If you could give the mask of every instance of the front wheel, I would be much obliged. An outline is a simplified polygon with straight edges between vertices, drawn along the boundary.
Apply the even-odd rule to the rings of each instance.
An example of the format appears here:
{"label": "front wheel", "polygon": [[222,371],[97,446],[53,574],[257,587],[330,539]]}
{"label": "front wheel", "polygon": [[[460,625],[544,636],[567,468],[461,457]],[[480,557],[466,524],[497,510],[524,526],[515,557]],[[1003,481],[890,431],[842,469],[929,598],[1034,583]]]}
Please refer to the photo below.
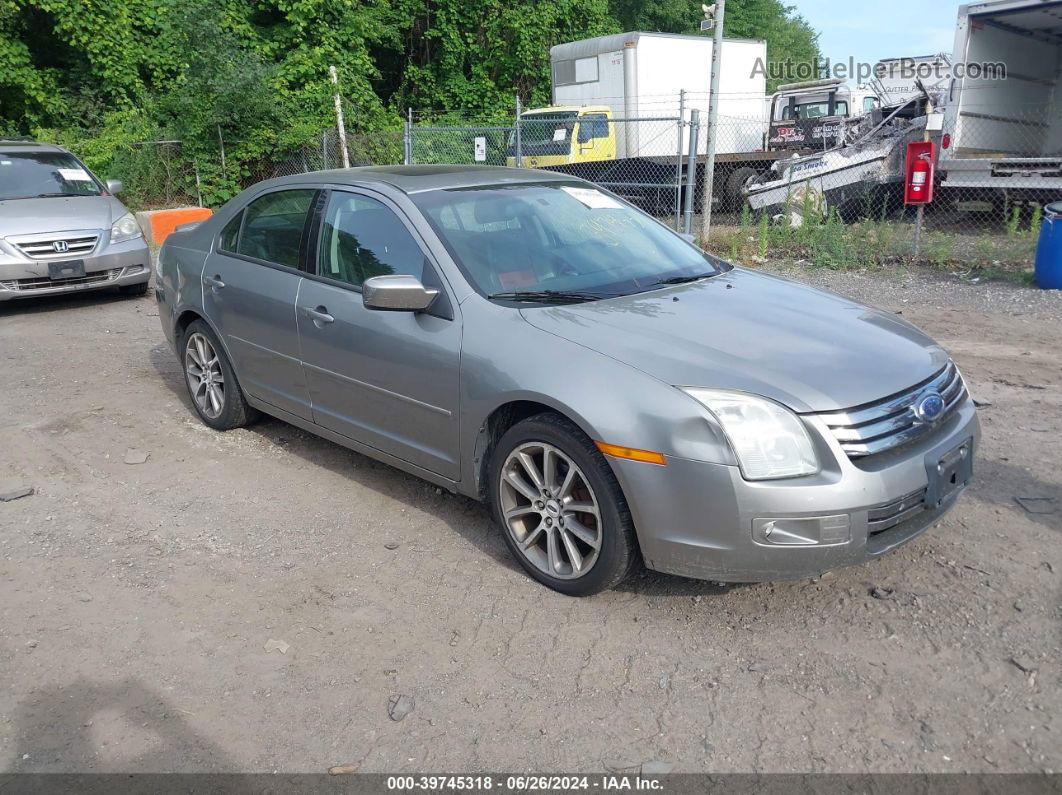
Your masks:
{"label": "front wheel", "polygon": [[555,414],[541,414],[520,422],[503,435],[492,457],[490,479],[491,510],[513,555],[528,574],[541,583],[568,596],[588,596],[614,587],[628,577],[638,558],[633,522],[618,482],[604,457],[586,435],[567,419]]}

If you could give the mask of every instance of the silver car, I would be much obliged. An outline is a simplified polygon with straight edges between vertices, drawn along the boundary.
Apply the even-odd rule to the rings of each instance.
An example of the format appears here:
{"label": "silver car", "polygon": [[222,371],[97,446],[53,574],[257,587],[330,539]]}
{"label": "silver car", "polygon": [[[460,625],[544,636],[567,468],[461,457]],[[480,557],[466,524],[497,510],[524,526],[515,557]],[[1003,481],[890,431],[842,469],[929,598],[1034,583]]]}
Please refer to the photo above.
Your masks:
{"label": "silver car", "polygon": [[243,425],[261,411],[461,494],[485,501],[516,560],[537,581],[569,595],[587,595],[618,585],[639,561],[658,571],[722,581],[753,581],[810,576],[830,568],[872,560],[917,536],[951,507],[970,479],[980,427],[964,381],[944,350],[902,318],[791,282],[722,263],[607,191],[564,175],[487,167],[422,166],[318,172],[263,182],[239,195],[208,221],[170,236],[161,250],[159,302],[162,326],[180,358],[193,406],[205,424],[222,431]]}
{"label": "silver car", "polygon": [[117,286],[126,295],[144,295],[150,276],[150,254],[136,220],[114,194],[122,189],[117,181],[101,182],[71,153],[58,146],[29,141],[0,139],[0,301]]}

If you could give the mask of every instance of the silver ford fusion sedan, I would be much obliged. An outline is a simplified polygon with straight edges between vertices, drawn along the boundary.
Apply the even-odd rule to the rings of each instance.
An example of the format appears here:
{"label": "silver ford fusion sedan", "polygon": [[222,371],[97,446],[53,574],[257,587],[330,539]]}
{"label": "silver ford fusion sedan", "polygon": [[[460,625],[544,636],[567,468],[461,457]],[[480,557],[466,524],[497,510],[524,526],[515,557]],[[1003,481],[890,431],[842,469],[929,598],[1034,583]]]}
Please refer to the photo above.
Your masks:
{"label": "silver ford fusion sedan", "polygon": [[169,236],[161,251],[158,296],[162,326],[180,358],[192,403],[204,423],[218,430],[236,428],[264,412],[461,494],[486,501],[512,555],[535,580],[568,595],[588,595],[620,584],[640,558],[650,569],[725,582],[806,577],[830,568],[872,560],[915,537],[942,517],[970,480],[980,428],[966,384],[944,350],[900,317],[775,277],[733,267],[707,255],[644,213],[588,183],[548,172],[481,167],[419,166],[317,172],[264,182],[240,194],[209,220]]}

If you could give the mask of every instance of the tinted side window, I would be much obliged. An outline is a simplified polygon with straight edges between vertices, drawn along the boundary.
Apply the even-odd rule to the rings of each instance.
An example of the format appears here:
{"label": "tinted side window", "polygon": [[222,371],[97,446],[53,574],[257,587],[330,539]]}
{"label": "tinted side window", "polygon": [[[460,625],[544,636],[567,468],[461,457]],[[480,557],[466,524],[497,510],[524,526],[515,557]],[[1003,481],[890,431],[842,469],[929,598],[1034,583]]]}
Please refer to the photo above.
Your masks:
{"label": "tinted side window", "polygon": [[331,196],[325,213],[321,241],[319,274],[360,287],[365,279],[380,275],[403,274],[423,278],[424,254],[415,240],[396,214],[379,201],[367,197],[335,191]]}
{"label": "tinted side window", "polygon": [[242,222],[243,213],[241,212],[228,222],[222,232],[219,244],[219,249],[236,253],[241,222]]}
{"label": "tinted side window", "polygon": [[246,216],[236,249],[238,253],[294,268],[298,268],[300,247],[305,222],[315,191],[307,189],[283,191],[267,194],[253,201],[244,212]]}

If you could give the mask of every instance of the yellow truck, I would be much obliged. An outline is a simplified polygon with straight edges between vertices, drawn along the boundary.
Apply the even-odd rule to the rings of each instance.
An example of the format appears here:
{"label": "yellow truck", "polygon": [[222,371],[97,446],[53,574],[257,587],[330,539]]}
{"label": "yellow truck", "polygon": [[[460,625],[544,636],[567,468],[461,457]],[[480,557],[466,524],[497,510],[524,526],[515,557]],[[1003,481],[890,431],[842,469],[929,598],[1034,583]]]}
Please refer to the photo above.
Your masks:
{"label": "yellow truck", "polygon": [[[601,105],[593,105],[585,107],[552,106],[525,112],[521,116],[521,149],[524,168],[546,168],[580,163],[615,160],[617,153],[616,139],[611,108]],[[507,165],[516,166],[514,132],[510,138]]]}
{"label": "yellow truck", "polygon": [[[557,45],[551,48],[552,105],[522,112],[519,122],[521,165],[556,170],[596,182],[643,206],[667,212],[681,199],[677,182],[702,181],[708,136],[702,126],[692,170],[687,159],[690,137],[689,118],[695,108],[707,122],[712,41],[707,37],[638,32],[629,32]],[[762,40],[724,39],[722,46],[722,68],[718,102],[720,118],[728,120],[726,134],[717,141],[715,178],[719,197],[728,205],[740,200],[743,183],[770,166],[781,155],[763,151],[765,124],[765,76],[755,68],[766,61],[766,44]],[[506,151],[506,163],[517,165],[515,129]],[[679,125],[680,113],[687,124]]]}

